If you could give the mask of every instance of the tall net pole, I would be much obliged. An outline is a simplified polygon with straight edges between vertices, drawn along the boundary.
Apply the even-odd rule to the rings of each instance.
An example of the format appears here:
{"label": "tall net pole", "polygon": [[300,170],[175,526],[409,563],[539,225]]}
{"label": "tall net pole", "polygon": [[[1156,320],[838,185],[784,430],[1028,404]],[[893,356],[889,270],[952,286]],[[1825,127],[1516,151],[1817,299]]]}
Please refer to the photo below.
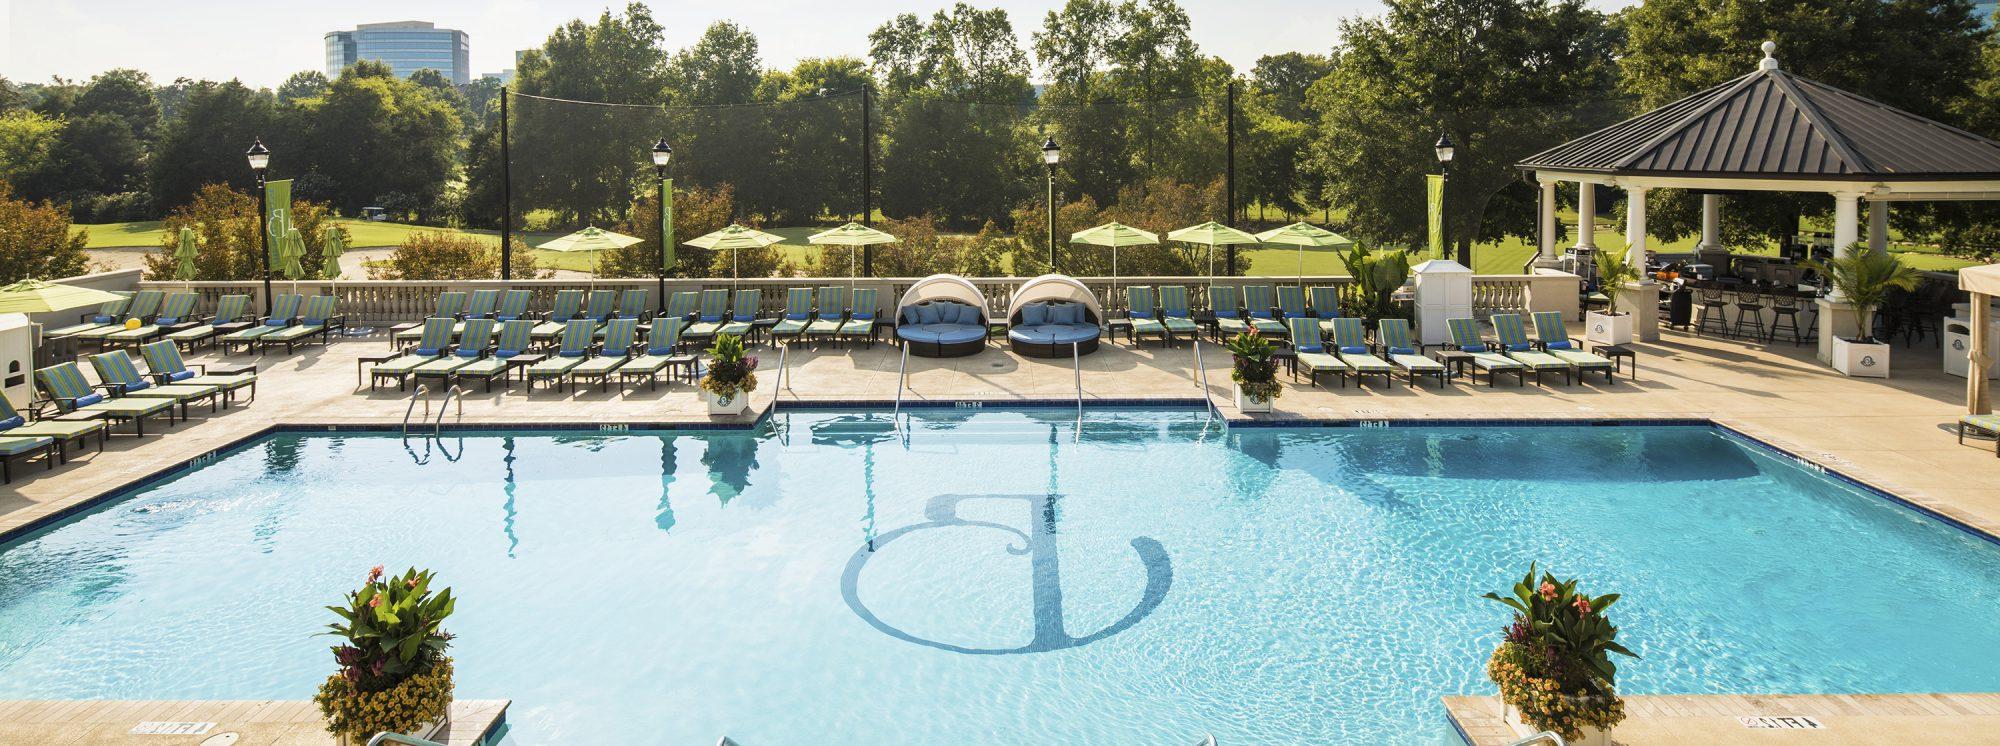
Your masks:
{"label": "tall net pole", "polygon": [[510,162],[508,111],[509,88],[503,87],[500,93],[500,136],[502,196],[500,274],[502,279],[512,279],[511,265],[512,201]]}

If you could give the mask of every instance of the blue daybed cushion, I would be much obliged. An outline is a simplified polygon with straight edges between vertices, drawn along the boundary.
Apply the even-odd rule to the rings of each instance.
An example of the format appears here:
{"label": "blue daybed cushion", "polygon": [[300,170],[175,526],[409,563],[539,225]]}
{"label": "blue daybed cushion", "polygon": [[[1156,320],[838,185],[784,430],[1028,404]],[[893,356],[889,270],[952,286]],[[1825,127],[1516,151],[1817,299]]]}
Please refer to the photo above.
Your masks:
{"label": "blue daybed cushion", "polygon": [[918,306],[918,323],[921,325],[928,325],[938,323],[940,318],[940,310],[938,306],[934,304],[924,304]]}
{"label": "blue daybed cushion", "polygon": [[1023,307],[1021,314],[1021,325],[1029,327],[1039,326],[1047,322],[1049,309],[1045,304],[1031,304]]}

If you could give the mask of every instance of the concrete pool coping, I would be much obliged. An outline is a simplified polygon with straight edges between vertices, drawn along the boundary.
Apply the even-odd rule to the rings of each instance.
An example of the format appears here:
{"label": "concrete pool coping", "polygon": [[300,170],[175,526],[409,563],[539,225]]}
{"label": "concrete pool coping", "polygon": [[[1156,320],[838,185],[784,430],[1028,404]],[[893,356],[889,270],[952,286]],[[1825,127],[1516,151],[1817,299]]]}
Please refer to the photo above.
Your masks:
{"label": "concrete pool coping", "polygon": [[[1894,743],[1993,743],[2000,735],[2000,693],[1963,693],[1959,694],[1812,695],[1637,695],[1624,697],[1628,718],[1611,732],[1613,741],[1624,746],[1647,746],[1653,744],[1799,744],[1848,745]],[[1442,699],[1453,727],[1470,746],[1504,746],[1533,733],[1531,727],[1503,719],[1497,696],[1447,696]]]}
{"label": "concrete pool coping", "polygon": [[[237,746],[334,744],[316,705],[309,701],[253,700],[118,701],[114,700],[0,700],[0,743],[71,744],[150,744],[160,746],[202,743],[205,739],[231,732],[238,734]],[[434,739],[448,746],[478,746],[504,730],[509,700],[465,700],[451,702],[449,726]],[[131,733],[141,723],[210,726],[197,733]]]}

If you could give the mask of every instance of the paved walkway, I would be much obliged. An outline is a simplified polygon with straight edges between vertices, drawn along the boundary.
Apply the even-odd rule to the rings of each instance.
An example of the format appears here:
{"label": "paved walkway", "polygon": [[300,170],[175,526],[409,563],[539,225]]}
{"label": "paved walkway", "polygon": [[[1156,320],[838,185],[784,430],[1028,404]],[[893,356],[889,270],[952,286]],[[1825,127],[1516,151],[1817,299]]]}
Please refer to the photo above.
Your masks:
{"label": "paved walkway", "polygon": [[[1861,746],[1877,744],[2000,744],[2000,694],[1912,694],[1904,695],[1798,695],[1626,696],[1627,719],[1611,731],[1612,741],[1623,746],[1714,744]],[[1448,714],[1474,746],[1504,746],[1533,733],[1530,727],[1503,719],[1497,697],[1444,697]]]}
{"label": "paved walkway", "polygon": [[[159,701],[102,701],[0,700],[0,743],[56,746],[64,744],[128,744],[136,746],[192,746],[228,733],[236,734],[235,746],[317,746],[336,743],[314,703],[304,701],[255,700]],[[458,700],[451,703],[449,726],[433,739],[448,746],[474,746],[504,720],[509,700]]]}

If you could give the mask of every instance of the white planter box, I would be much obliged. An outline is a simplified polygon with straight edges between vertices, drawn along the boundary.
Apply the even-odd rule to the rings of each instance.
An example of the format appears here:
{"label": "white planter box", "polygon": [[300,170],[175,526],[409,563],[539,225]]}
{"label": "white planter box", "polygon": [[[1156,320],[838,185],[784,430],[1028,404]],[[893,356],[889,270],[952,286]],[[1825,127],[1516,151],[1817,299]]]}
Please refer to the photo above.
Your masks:
{"label": "white planter box", "polygon": [[1634,314],[1611,315],[1593,311],[1586,315],[1585,339],[1595,344],[1610,345],[1628,345],[1634,340]]}
{"label": "white planter box", "polygon": [[[1517,738],[1526,738],[1539,732],[1533,726],[1523,722],[1522,714],[1515,706],[1502,702],[1502,720],[1515,734]],[[1582,738],[1566,741],[1566,743],[1576,746],[1613,746],[1609,729],[1599,728],[1592,726],[1581,726]]]}
{"label": "white planter box", "polygon": [[728,400],[724,400],[705,390],[701,390],[701,398],[706,405],[711,416],[724,416],[741,415],[750,409],[749,393],[740,393]]}
{"label": "white planter box", "polygon": [[1836,370],[1850,377],[1868,377],[1885,378],[1889,377],[1891,347],[1887,344],[1861,344],[1836,336],[1832,341],[1831,364]]}
{"label": "white planter box", "polygon": [[1239,412],[1250,413],[1267,413],[1272,411],[1272,400],[1268,399],[1258,400],[1247,397],[1239,385],[1233,385],[1234,393],[1234,403]]}

